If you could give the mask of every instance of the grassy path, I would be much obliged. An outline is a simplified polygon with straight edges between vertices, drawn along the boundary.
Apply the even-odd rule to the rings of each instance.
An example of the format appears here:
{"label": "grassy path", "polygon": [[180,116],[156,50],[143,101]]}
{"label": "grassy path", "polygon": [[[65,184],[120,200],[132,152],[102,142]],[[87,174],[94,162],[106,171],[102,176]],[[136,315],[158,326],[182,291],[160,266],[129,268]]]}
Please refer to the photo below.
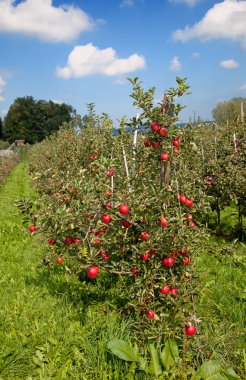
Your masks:
{"label": "grassy path", "polygon": [[[38,236],[32,237],[23,226],[22,218],[14,204],[14,200],[18,197],[33,197],[34,195],[28,180],[25,163],[19,163],[12,172],[0,193],[0,239],[1,243],[0,258],[0,379],[8,380],[17,379],[68,379],[72,361],[72,354],[76,360],[73,348],[76,340],[74,335],[79,329],[80,325],[77,314],[70,303],[63,297],[54,295],[55,291],[51,289],[52,284],[47,281],[40,266],[40,260],[46,246]],[[77,334],[77,340],[81,334]]]}

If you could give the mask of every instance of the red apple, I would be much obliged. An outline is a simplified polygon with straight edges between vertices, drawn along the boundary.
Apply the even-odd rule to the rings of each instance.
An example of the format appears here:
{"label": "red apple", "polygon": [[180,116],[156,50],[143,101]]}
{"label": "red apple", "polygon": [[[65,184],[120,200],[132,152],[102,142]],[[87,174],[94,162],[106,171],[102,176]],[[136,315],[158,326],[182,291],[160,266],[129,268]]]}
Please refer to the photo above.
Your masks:
{"label": "red apple", "polygon": [[87,276],[90,278],[95,278],[97,277],[99,272],[99,268],[96,266],[92,266],[88,268],[87,271]]}
{"label": "red apple", "polygon": [[160,293],[163,294],[168,295],[166,294],[170,293],[170,288],[168,284],[167,284],[165,285],[164,286],[164,287],[160,289]]}
{"label": "red apple", "polygon": [[129,206],[125,204],[121,204],[119,207],[119,212],[123,215],[127,215],[129,212]]}
{"label": "red apple", "polygon": [[196,333],[196,329],[195,325],[194,325],[190,323],[191,324],[186,325],[185,328],[185,334],[189,336],[192,336]]}
{"label": "red apple", "polygon": [[145,310],[147,311],[145,312],[147,316],[151,319],[155,318],[154,317],[154,312],[149,310]]}
{"label": "red apple", "polygon": [[150,128],[151,126],[152,131],[157,132],[159,129],[159,124],[155,122],[152,122]]}
{"label": "red apple", "polygon": [[131,225],[132,224],[128,221],[124,219],[123,221],[122,219],[122,226],[126,228],[129,228]]}
{"label": "red apple", "polygon": [[61,257],[57,257],[56,260],[57,264],[62,264],[63,260],[63,258]]}
{"label": "red apple", "polygon": [[165,152],[160,155],[160,159],[163,161],[168,161],[169,159],[169,154]]}
{"label": "red apple", "polygon": [[141,239],[145,241],[147,241],[149,238],[149,234],[145,231],[141,233]]}
{"label": "red apple", "polygon": [[166,218],[162,217],[160,223],[162,227],[167,227],[168,226],[168,222]]}
{"label": "red apple", "polygon": [[171,297],[176,298],[178,295],[178,289],[175,287],[171,289],[170,292]]}
{"label": "red apple", "polygon": [[173,140],[173,144],[175,147],[179,147],[180,146],[180,142],[178,138],[177,138]]}
{"label": "red apple", "polygon": [[172,267],[174,264],[174,258],[172,257],[168,257],[164,258],[162,262],[163,262],[164,266],[168,267]]}
{"label": "red apple", "polygon": [[144,143],[145,147],[151,147],[152,143],[152,141],[150,140],[145,140]]}
{"label": "red apple", "polygon": [[182,195],[179,197],[180,203],[185,204],[186,202],[186,196],[184,195]]}
{"label": "red apple", "polygon": [[36,225],[32,225],[29,227],[29,231],[32,233],[37,232],[37,230]]}
{"label": "red apple", "polygon": [[103,214],[101,219],[103,223],[107,224],[111,222],[112,221],[111,217],[108,213],[104,213],[106,214]]}

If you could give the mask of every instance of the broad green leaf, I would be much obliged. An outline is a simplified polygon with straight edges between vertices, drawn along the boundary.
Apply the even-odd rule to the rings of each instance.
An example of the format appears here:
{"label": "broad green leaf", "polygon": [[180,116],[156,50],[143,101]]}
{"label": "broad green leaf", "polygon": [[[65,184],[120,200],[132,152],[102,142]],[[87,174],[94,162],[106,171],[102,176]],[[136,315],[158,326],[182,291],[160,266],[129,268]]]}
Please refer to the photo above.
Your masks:
{"label": "broad green leaf", "polygon": [[178,347],[176,342],[172,339],[168,339],[165,345],[160,357],[163,365],[166,368],[164,369],[168,369],[174,366],[174,365],[178,360],[179,357],[178,352]]}
{"label": "broad green leaf", "polygon": [[222,368],[219,362],[210,360],[211,361],[204,362],[200,368],[192,378],[192,380],[201,380],[199,379],[206,380],[227,380],[227,377],[220,372],[222,372]]}
{"label": "broad green leaf", "polygon": [[157,376],[161,374],[162,374],[162,370],[159,355],[159,353],[154,344],[150,344],[149,346],[150,356],[151,358],[148,372],[149,372]]}
{"label": "broad green leaf", "polygon": [[118,339],[114,339],[110,341],[109,341],[107,345],[107,348],[115,355],[121,359],[127,361],[138,361],[139,359],[138,350],[136,353],[136,348],[132,348],[126,341]]}
{"label": "broad green leaf", "polygon": [[222,372],[226,377],[229,380],[240,380],[240,378],[235,372],[232,368],[229,368],[225,370],[222,370]]}
{"label": "broad green leaf", "polygon": [[148,365],[147,359],[140,356],[139,359],[139,370],[141,370],[147,372],[149,371],[147,369]]}

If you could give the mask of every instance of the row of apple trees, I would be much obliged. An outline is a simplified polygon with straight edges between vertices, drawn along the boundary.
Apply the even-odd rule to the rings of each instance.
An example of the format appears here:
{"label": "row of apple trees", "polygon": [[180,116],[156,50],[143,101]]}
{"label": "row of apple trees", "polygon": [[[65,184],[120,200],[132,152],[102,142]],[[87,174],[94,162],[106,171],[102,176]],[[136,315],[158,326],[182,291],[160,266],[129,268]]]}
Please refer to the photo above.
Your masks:
{"label": "row of apple trees", "polygon": [[[131,80],[133,88],[131,96],[140,116],[129,121],[122,119],[116,131],[107,114],[98,116],[92,113],[83,129],[78,131],[72,122],[64,126],[55,134],[32,148],[29,157],[31,174],[39,196],[38,210],[34,213],[30,232],[46,234],[49,251],[45,261],[49,265],[59,265],[79,280],[94,282],[106,275],[111,277],[116,284],[119,277],[123,284],[117,294],[121,299],[121,312],[133,315],[136,320],[141,320],[141,338],[153,339],[161,344],[167,336],[185,340],[196,333],[198,320],[195,312],[194,295],[196,286],[193,274],[200,236],[205,235],[199,219],[210,209],[203,189],[203,178],[192,170],[193,161],[199,161],[200,153],[188,129],[175,126],[182,106],[176,100],[189,90],[185,80],[177,77],[177,87],[166,91],[162,102],[156,106],[154,102],[155,89],[151,88],[145,91],[137,78]],[[192,155],[192,161],[186,158]]]}
{"label": "row of apple trees", "polygon": [[190,154],[187,158],[190,162],[190,166],[193,172],[199,173],[203,181],[202,186],[204,191],[207,195],[211,208],[217,214],[217,226],[220,230],[221,218],[221,211],[230,205],[237,209],[237,217],[236,234],[242,241],[244,237],[244,219],[246,215],[246,177],[245,173],[246,167],[246,142],[245,121],[236,119],[232,124],[226,123],[226,125],[206,124],[191,128],[191,135],[199,156],[199,161],[194,162]]}

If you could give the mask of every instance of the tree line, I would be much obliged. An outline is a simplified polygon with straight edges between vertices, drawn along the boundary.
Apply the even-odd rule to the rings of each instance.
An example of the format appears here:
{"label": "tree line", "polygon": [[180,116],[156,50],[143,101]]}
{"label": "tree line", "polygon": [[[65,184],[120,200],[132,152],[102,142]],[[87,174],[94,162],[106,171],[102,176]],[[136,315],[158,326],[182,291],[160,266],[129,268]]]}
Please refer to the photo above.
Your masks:
{"label": "tree line", "polygon": [[[82,128],[89,126],[92,122],[96,125],[94,103],[87,104],[87,114],[81,118],[72,106],[64,103],[58,104],[52,101],[36,100],[31,96],[17,98],[10,107],[8,112],[3,121],[0,117],[0,138],[8,141],[11,143],[18,139],[22,139],[31,144],[41,141],[58,130],[64,122],[69,122],[72,120],[76,120],[77,127]],[[228,101],[219,102],[212,111],[212,115],[215,122],[220,125],[235,123],[240,118],[246,113],[246,98],[234,98]],[[108,120],[107,113],[101,116]],[[196,123],[201,124],[199,119]]]}

